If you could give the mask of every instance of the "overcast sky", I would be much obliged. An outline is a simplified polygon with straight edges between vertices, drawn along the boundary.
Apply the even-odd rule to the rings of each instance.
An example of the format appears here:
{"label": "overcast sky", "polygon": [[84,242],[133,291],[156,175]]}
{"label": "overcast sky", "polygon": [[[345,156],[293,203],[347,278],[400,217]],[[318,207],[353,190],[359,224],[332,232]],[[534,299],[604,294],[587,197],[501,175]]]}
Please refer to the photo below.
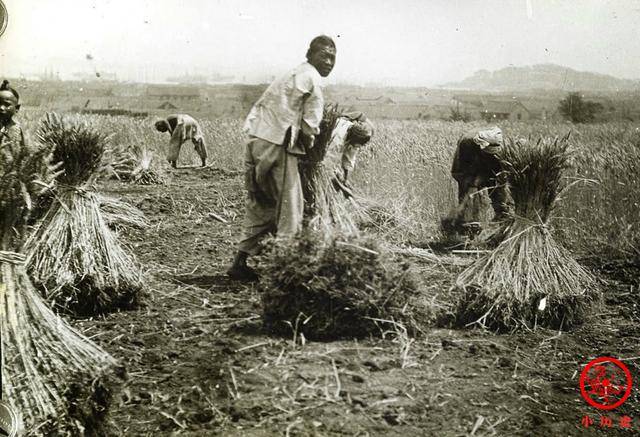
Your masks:
{"label": "overcast sky", "polygon": [[9,12],[9,27],[0,38],[0,76],[40,74],[47,68],[69,78],[73,72],[113,72],[121,79],[160,81],[167,77],[188,73],[234,75],[236,81],[254,82],[281,73],[303,61],[308,42],[317,34],[324,33],[334,37],[337,44],[337,64],[328,82],[364,84],[374,82],[389,85],[432,85],[461,79],[480,69],[496,70],[503,67],[550,63],[626,78],[640,78],[640,0],[254,0],[3,0]]}

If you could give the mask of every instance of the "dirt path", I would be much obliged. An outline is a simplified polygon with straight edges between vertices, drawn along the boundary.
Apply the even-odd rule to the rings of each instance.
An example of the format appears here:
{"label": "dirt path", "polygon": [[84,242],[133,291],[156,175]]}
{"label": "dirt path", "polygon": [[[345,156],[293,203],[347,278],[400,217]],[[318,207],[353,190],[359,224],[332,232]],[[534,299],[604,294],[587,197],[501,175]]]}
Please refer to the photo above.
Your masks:
{"label": "dirt path", "polygon": [[[123,403],[112,412],[123,436],[187,435],[191,436],[228,435],[361,435],[505,436],[622,435],[618,420],[625,415],[632,416],[632,430],[623,435],[640,433],[640,392],[636,383],[630,399],[619,409],[605,415],[613,419],[613,428],[599,429],[599,413],[583,401],[578,391],[578,373],[591,358],[602,355],[635,358],[626,362],[636,380],[640,380],[640,311],[638,305],[638,272],[629,266],[628,271],[617,265],[602,267],[608,278],[607,304],[590,322],[574,332],[561,334],[546,330],[501,336],[479,330],[428,329],[426,337],[414,340],[389,332],[384,339],[303,344],[298,337],[274,338],[261,333],[260,297],[253,287],[229,281],[223,276],[240,230],[243,208],[242,175],[217,169],[179,169],[173,172],[173,182],[165,186],[137,186],[107,182],[103,191],[122,198],[142,208],[152,225],[146,230],[125,230],[123,235],[147,270],[150,292],[143,309],[110,315],[102,319],[76,322],[82,330],[124,362],[130,374]],[[446,285],[455,275],[454,268],[443,268],[439,274],[426,262],[415,262],[431,292],[446,300]],[[582,428],[581,418],[588,414],[597,422],[588,429]],[[227,223],[216,220],[209,213],[222,217]]]}

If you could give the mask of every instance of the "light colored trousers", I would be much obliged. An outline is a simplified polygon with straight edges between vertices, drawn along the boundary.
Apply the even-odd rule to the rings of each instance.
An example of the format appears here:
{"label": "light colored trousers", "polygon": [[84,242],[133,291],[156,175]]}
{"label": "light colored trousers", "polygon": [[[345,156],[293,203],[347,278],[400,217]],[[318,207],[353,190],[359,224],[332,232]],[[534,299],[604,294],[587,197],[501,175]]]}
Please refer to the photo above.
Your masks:
{"label": "light colored trousers", "polygon": [[182,124],[177,126],[172,135],[170,140],[167,158],[168,162],[173,162],[177,161],[182,146],[186,141],[191,140],[194,146],[196,152],[204,163],[207,158],[207,150],[203,135],[197,125],[186,125]]}
{"label": "light colored trousers", "polygon": [[257,254],[260,250],[260,243],[266,235],[275,232],[278,237],[287,238],[292,237],[302,228],[304,202],[297,157],[286,152],[285,147],[257,138],[250,138],[245,147],[245,187],[248,192],[243,237],[239,244],[238,249],[251,255]]}

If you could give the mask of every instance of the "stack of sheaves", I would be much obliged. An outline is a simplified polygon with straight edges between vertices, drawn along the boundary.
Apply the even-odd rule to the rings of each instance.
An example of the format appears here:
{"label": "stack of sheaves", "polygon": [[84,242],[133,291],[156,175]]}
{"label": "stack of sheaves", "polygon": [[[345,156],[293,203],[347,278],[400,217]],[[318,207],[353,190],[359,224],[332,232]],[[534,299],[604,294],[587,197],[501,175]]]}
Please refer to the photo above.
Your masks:
{"label": "stack of sheaves", "polygon": [[0,322],[2,357],[2,396],[19,415],[24,428],[32,435],[98,435],[104,432],[113,391],[119,380],[115,359],[91,341],[78,333],[52,312],[32,284],[25,269],[25,257],[21,249],[21,241],[29,211],[43,188],[50,182],[49,150],[45,148],[29,148],[16,144],[2,145],[0,159]]}

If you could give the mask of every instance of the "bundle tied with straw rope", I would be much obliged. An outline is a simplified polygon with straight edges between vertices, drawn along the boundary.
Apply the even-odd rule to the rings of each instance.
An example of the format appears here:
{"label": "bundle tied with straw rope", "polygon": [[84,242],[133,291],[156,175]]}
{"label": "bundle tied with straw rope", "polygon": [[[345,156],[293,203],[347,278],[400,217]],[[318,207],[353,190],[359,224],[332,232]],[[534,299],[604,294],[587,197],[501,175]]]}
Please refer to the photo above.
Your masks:
{"label": "bundle tied with straw rope", "polygon": [[[99,167],[106,140],[105,136],[90,125],[77,118],[62,118],[49,113],[39,128],[38,134],[41,141],[53,149],[53,160],[62,162],[64,172],[56,178],[58,182],[52,204],[27,241],[24,249],[28,252],[27,268],[34,282],[41,290],[45,298],[53,303],[60,310],[79,315],[93,315],[121,308],[131,308],[137,305],[143,286],[142,277],[135,258],[119,242],[116,234],[109,228],[103,209],[109,205],[126,212],[118,202],[108,202],[90,188],[89,182]],[[106,217],[115,220],[113,212]]]}
{"label": "bundle tied with straw rope", "polygon": [[356,234],[358,230],[357,222],[364,210],[359,204],[352,191],[338,180],[332,168],[328,168],[324,161],[333,139],[333,134],[339,119],[344,114],[338,105],[330,103],[324,106],[323,118],[320,124],[320,132],[314,139],[313,147],[307,151],[307,155],[300,163],[300,173],[305,201],[305,212],[306,220],[310,227],[317,229],[329,230],[333,229],[344,234]]}
{"label": "bundle tied with straw rope", "polygon": [[51,171],[49,150],[44,147],[23,147],[0,140],[0,217],[0,324],[2,359],[1,372],[3,397],[18,415],[23,428],[31,435],[104,435],[107,429],[107,415],[113,392],[120,380],[122,370],[111,356],[91,341],[77,332],[51,311],[30,281],[24,265],[25,257],[21,250],[21,240],[30,209],[39,195],[50,183]]}
{"label": "bundle tied with straw rope", "polygon": [[534,146],[511,141],[504,149],[502,156],[515,209],[513,214],[487,239],[500,242],[495,249],[480,258],[460,274],[455,284],[462,294],[457,304],[457,315],[459,324],[471,324],[477,322],[485,326],[500,329],[510,329],[524,326],[529,327],[539,325],[553,328],[570,327],[582,321],[593,303],[599,296],[598,284],[594,276],[575,261],[569,252],[554,240],[550,224],[554,207],[564,186],[562,175],[569,168],[568,136],[561,140],[547,141],[539,140]]}

